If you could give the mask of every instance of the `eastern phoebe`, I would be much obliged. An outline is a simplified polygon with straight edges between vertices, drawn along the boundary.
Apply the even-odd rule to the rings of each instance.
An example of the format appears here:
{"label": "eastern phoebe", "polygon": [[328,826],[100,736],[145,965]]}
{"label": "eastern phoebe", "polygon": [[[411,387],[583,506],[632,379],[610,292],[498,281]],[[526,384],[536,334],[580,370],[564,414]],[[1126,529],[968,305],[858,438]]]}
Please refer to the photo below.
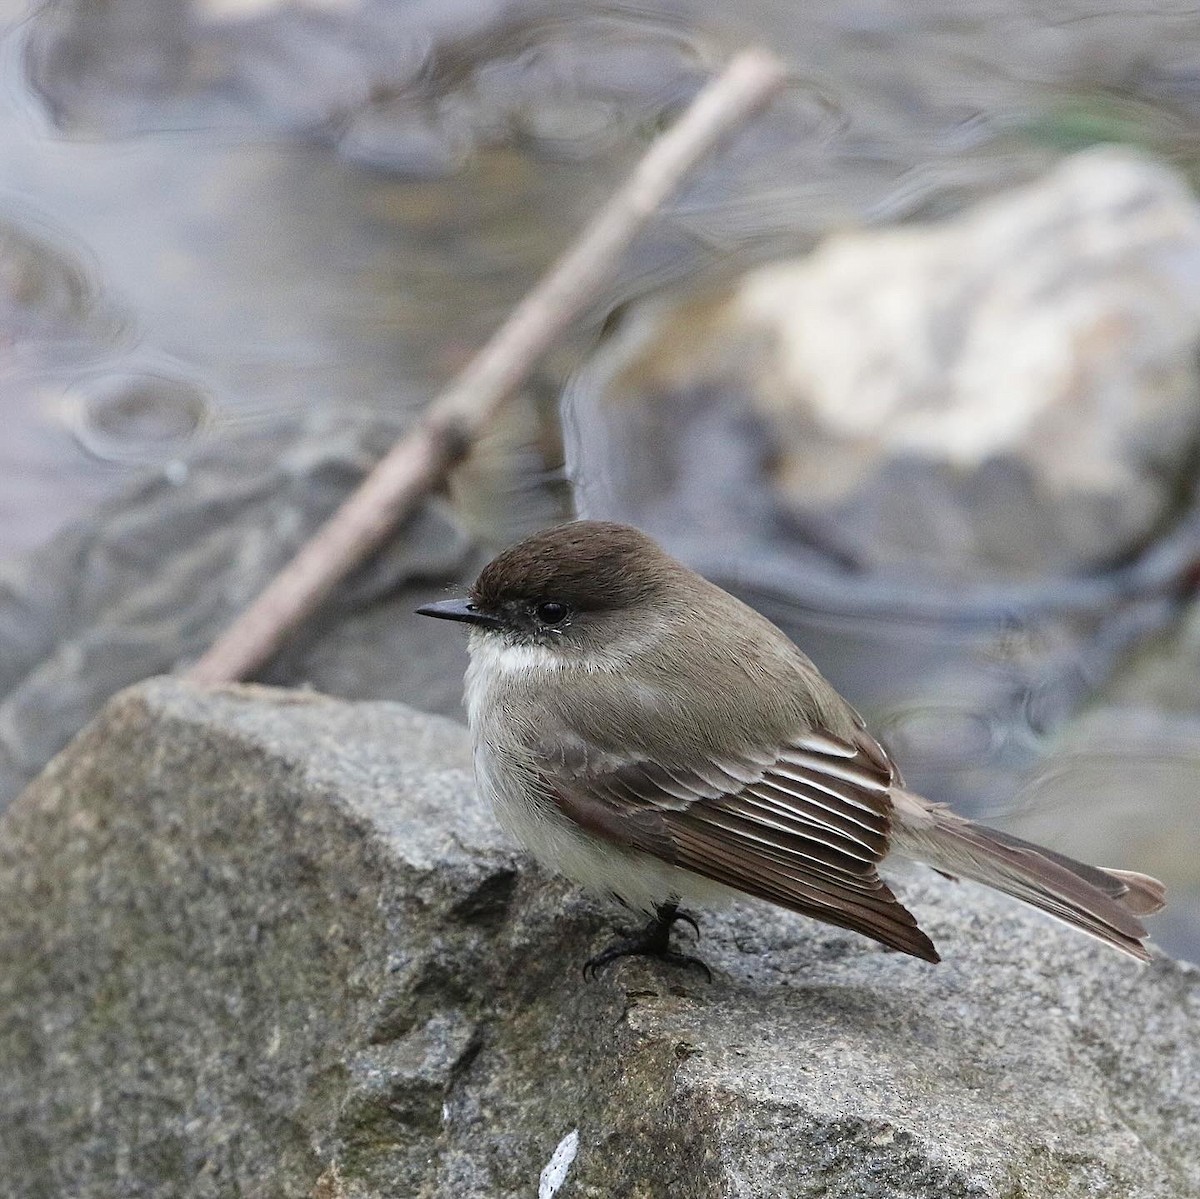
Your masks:
{"label": "eastern phoebe", "polygon": [[1149,958],[1139,917],[1164,906],[1164,886],[1143,874],[1093,867],[967,820],[908,791],[887,752],[807,657],[766,618],[673,559],[637,529],[609,522],[579,521],[536,533],[487,564],[466,599],[432,603],[418,612],[470,624],[466,699],[479,790],[494,803],[501,822],[544,864],[653,917],[640,936],[613,946],[587,963],[591,970],[631,952],[694,962],[670,949],[669,934],[683,903],[749,895],[853,931],[930,962],[940,960],[936,948],[879,875],[877,867],[893,853],[981,882],[1027,902],[1141,960]]}

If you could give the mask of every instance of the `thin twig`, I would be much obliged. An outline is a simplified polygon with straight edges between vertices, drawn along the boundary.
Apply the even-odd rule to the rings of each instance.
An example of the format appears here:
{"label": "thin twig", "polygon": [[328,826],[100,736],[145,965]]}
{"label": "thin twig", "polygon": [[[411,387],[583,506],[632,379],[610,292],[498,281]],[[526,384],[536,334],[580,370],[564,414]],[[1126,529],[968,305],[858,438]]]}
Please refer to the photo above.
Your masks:
{"label": "thin twig", "polygon": [[318,531],[186,673],[190,679],[212,684],[245,678],[266,663],[285,640],[320,605],[339,581],[366,557],[467,452],[503,402],[515,391],[538,359],[564,331],[613,272],[620,255],[688,173],[724,136],[758,110],[783,86],[786,76],[781,62],[763,50],[741,52],[718,78],[701,91],[678,123],[655,141],[630,177],[563,256],[521,302],[494,336]]}

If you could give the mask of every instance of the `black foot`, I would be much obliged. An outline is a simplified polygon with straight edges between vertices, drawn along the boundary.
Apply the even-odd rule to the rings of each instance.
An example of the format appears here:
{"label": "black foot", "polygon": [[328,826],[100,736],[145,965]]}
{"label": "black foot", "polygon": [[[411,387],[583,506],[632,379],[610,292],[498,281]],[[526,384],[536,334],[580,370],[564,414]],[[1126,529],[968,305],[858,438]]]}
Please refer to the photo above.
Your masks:
{"label": "black foot", "polygon": [[653,957],[672,965],[697,967],[704,973],[708,982],[712,980],[711,971],[703,961],[696,957],[673,950],[670,946],[670,933],[673,925],[680,921],[689,924],[698,936],[699,931],[696,919],[686,912],[680,911],[673,902],[659,906],[653,919],[637,935],[615,943],[586,962],[583,968],[584,979],[595,978],[603,967],[622,957],[633,956]]}

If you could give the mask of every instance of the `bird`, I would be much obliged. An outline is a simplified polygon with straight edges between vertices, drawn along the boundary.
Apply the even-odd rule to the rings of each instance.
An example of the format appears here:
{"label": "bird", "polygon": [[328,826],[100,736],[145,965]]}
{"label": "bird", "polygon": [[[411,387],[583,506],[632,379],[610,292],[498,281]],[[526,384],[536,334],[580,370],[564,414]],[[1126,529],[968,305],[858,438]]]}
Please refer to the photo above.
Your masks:
{"label": "bird", "polygon": [[1165,887],[1144,873],[1095,867],[961,816],[909,790],[890,754],[800,648],[758,612],[672,557],[644,532],[614,521],[578,520],[541,530],[503,551],[483,568],[467,597],[425,604],[417,612],[469,626],[465,698],[478,791],[493,804],[500,822],[542,865],[646,915],[646,926],[588,959],[583,973],[593,975],[619,957],[643,955],[708,969],[700,959],[672,948],[672,927],[682,920],[699,930],[690,908],[749,896],[859,934],[931,964],[941,960],[933,942],[879,871],[897,858],[923,863],[948,877],[975,880],[1033,906],[1138,960],[1150,959],[1142,917],[1165,906]]}

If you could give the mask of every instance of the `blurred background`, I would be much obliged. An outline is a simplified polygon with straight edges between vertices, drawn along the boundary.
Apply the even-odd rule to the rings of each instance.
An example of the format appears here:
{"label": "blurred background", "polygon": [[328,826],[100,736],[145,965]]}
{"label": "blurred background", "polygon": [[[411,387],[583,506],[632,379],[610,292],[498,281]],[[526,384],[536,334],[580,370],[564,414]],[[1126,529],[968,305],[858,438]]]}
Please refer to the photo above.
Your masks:
{"label": "blurred background", "polygon": [[783,625],[866,715],[923,793],[1098,863],[1155,872],[1173,894],[1153,933],[1170,952],[1200,961],[1200,515],[1195,496],[1200,426],[1200,24],[1184,4],[886,2],[451,0],[65,0],[32,7],[3,1],[0,72],[0,800],[6,803],[118,687],[191,661],[345,495],[569,242],[659,131],[739,47],[761,42],[783,56],[794,74],[786,94],[701,167],[625,257],[611,283],[440,496],[341,588],[327,611],[260,678],[459,713],[461,640],[418,627],[415,604],[463,584],[498,545],[571,513],[631,520]]}

